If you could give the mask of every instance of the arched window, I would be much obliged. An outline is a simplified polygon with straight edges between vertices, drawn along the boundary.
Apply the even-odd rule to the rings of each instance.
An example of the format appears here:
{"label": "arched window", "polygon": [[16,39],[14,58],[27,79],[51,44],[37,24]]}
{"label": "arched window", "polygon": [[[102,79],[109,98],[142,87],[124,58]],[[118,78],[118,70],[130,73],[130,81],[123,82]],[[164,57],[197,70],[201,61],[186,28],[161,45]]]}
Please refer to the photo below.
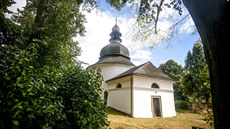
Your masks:
{"label": "arched window", "polygon": [[122,86],[119,82],[116,86],[116,88],[122,88]]}
{"label": "arched window", "polygon": [[158,84],[154,83],[151,85],[151,88],[159,88]]}

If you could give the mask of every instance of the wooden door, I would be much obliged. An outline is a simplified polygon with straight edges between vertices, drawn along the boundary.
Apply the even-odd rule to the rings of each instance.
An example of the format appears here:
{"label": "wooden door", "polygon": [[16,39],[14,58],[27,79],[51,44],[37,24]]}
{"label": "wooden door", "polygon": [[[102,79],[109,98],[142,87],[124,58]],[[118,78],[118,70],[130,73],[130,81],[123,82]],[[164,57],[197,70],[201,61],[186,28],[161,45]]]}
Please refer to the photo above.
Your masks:
{"label": "wooden door", "polygon": [[152,107],[153,117],[161,117],[161,102],[159,97],[153,97],[152,100]]}

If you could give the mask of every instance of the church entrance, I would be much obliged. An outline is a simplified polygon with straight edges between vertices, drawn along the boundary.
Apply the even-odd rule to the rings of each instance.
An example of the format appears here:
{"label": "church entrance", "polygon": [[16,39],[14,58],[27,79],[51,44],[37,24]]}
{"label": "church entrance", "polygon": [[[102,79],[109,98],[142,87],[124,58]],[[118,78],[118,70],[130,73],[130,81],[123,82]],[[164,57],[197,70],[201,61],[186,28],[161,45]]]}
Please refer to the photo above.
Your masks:
{"label": "church entrance", "polygon": [[161,98],[159,97],[154,96],[153,98],[152,96],[152,111],[153,117],[161,117],[162,116],[161,111]]}

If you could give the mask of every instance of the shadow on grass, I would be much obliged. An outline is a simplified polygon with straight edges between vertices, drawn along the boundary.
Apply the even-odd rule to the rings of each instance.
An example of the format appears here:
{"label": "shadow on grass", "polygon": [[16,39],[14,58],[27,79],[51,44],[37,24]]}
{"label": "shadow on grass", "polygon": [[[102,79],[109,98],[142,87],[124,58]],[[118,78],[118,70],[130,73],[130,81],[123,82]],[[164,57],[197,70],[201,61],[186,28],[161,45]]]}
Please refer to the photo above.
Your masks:
{"label": "shadow on grass", "polygon": [[176,109],[176,112],[179,113],[192,113],[192,111],[191,110],[181,109]]}
{"label": "shadow on grass", "polygon": [[107,110],[108,114],[115,115],[119,115],[127,117],[131,117],[131,115],[120,111],[115,109],[111,107],[107,107]]}

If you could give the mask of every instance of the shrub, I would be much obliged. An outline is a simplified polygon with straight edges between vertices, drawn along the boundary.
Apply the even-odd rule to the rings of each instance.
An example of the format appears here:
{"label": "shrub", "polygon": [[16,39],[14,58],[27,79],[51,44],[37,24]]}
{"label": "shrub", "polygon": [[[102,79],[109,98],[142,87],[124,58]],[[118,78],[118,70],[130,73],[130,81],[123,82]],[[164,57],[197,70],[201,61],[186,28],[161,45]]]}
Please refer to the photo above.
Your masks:
{"label": "shrub", "polygon": [[80,129],[93,129],[104,128],[108,125],[107,114],[106,106],[103,101],[100,95],[101,95],[102,91],[101,89],[102,77],[99,73],[99,71],[95,72],[96,71],[87,71],[83,70],[80,66],[75,66],[77,67],[68,68],[70,69],[66,70],[62,78],[60,83],[60,87],[58,88],[57,97],[61,97],[63,101],[64,108],[63,113],[65,114],[66,118],[67,121],[62,121],[62,123],[59,122],[59,124],[57,128],[62,126],[66,128],[73,129],[77,128]]}
{"label": "shrub", "polygon": [[188,102],[181,100],[177,101],[175,103],[176,110],[181,109],[188,109]]}

